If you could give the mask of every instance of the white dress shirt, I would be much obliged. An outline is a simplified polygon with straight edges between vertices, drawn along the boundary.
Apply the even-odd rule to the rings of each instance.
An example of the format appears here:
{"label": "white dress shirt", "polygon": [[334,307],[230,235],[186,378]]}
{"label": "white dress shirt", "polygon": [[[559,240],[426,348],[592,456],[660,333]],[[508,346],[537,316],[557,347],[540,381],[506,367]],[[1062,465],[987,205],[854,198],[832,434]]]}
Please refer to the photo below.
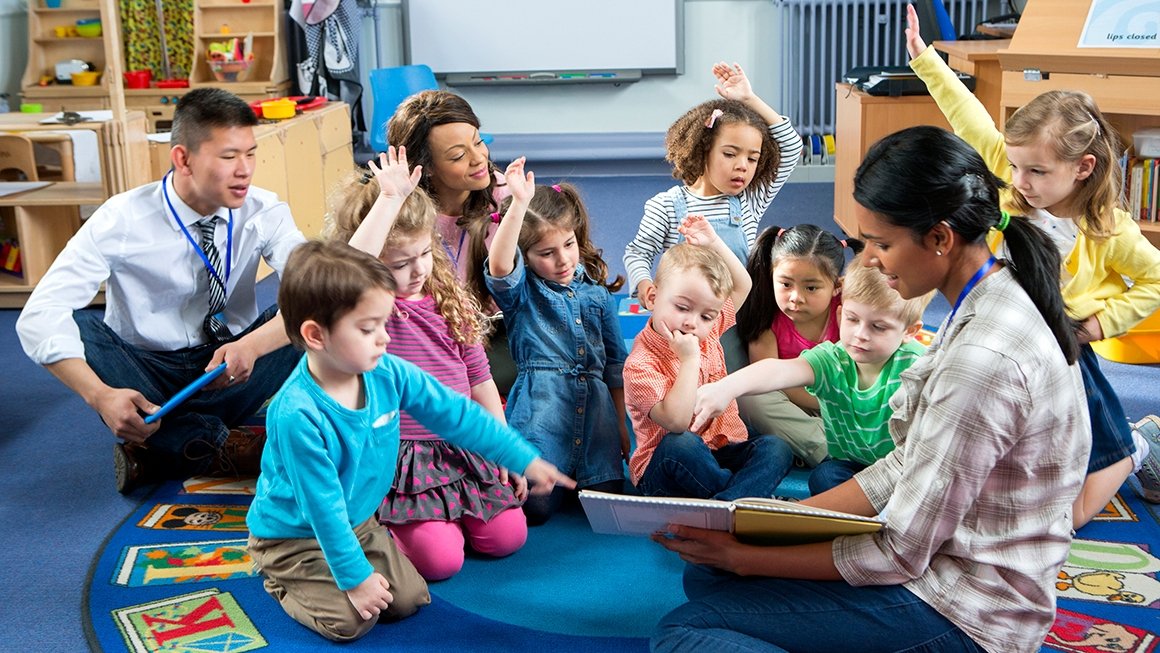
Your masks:
{"label": "white dress shirt", "polygon": [[[70,358],[84,358],[84,347],[71,312],[89,305],[103,282],[106,286],[105,323],[130,345],[151,351],[173,351],[206,343],[202,327],[209,303],[208,273],[198,251],[177,223],[178,217],[197,243],[201,239],[195,223],[204,218],[184,203],[175,191],[170,174],[165,181],[148,184],[111,197],[81,226],[36,286],[17,322],[17,331],[26,354],[41,366]],[[240,333],[257,319],[256,278],[259,262],[264,259],[279,276],[292,249],[306,239],[293,222],[288,206],[269,191],[251,186],[242,207],[233,211],[232,247],[228,246],[229,209],[219,209],[215,239],[221,258],[220,274],[224,280],[227,255],[231,270],[226,285],[225,319],[232,334]],[[165,183],[174,211],[167,205],[161,184]]]}

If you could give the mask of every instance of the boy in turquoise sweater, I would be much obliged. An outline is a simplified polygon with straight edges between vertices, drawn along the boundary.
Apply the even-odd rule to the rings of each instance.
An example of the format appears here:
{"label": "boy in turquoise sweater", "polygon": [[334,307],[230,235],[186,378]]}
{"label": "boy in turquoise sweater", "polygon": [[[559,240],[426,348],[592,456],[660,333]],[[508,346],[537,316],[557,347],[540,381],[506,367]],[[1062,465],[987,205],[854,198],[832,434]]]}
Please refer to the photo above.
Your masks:
{"label": "boy in turquoise sweater", "polygon": [[385,326],[393,311],[395,286],[390,272],[380,261],[343,243],[308,242],[290,254],[277,299],[291,343],[307,352],[271,403],[267,413],[267,436],[255,497],[247,518],[250,554],[265,577],[265,588],[292,618],[329,639],[348,642],[365,635],[379,619],[397,621],[431,602],[424,579],[400,552],[374,514],[392,485],[399,443],[399,412],[405,410],[430,430],[511,470],[521,470],[538,493],[549,492],[557,484],[573,488],[574,482],[538,457],[538,452],[517,433],[486,414],[478,405],[446,388],[414,365],[385,353],[388,338]]}

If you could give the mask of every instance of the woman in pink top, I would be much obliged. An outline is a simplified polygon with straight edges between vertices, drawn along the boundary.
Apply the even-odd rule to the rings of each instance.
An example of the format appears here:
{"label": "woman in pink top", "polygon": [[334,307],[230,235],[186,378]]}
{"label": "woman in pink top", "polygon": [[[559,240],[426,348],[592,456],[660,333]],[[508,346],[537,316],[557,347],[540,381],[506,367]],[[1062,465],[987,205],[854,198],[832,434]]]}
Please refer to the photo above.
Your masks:
{"label": "woman in pink top", "polygon": [[[411,96],[402,102],[389,122],[387,136],[389,145],[405,148],[411,168],[423,167],[419,185],[434,201],[437,209],[436,229],[459,278],[488,314],[494,316],[498,311],[484,283],[483,264],[499,219],[499,202],[509,196],[502,173],[489,158],[489,151],[480,134],[480,120],[465,99],[447,91],[427,90]],[[508,347],[503,320],[494,320],[495,331],[489,336],[488,357],[493,376],[501,393],[505,395],[514,380],[516,371]]]}
{"label": "woman in pink top", "polygon": [[[741,341],[747,345],[750,363],[767,358],[795,358],[804,350],[826,341],[838,342],[841,276],[846,263],[846,250],[861,251],[861,241],[842,240],[814,225],[806,224],[784,229],[772,226],[760,234],[751,252],[747,269],[753,281],[753,288],[748,299],[737,312],[737,328]],[[776,434],[786,440],[805,463],[816,466],[826,455],[825,435],[818,414],[819,407],[816,399],[800,387],[762,395],[740,398],[738,405],[744,419],[756,432]]]}

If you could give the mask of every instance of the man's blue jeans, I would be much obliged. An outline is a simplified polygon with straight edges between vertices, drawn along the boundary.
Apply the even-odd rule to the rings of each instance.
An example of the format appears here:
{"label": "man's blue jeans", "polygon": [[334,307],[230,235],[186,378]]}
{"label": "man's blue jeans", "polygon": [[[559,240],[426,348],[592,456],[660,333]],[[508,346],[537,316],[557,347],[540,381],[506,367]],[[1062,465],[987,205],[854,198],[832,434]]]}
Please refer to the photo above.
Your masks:
{"label": "man's blue jeans", "polygon": [[661,619],[650,645],[653,652],[687,653],[744,651],[748,653],[802,651],[816,653],[857,651],[861,653],[980,653],[984,650],[937,611],[900,585],[854,587],[842,581],[814,581],[741,577],[705,567],[687,565],[684,578],[685,592],[690,600]]}
{"label": "man's blue jeans", "polygon": [[775,489],[788,472],[792,464],[793,453],[789,446],[779,438],[767,435],[751,436],[748,441],[728,445],[712,451],[696,433],[668,433],[663,437],[654,452],[638,485],[641,493],[647,496],[663,496],[705,498],[730,500],[747,497],[772,497]]}
{"label": "man's blue jeans", "polygon": [[[299,360],[301,354],[288,345],[257,359],[248,382],[215,390],[197,392],[160,421],[160,427],[146,442],[150,452],[160,459],[163,475],[177,477],[183,475],[204,473],[228,436],[229,429],[255,414],[280,387]],[[73,312],[84,345],[86,361],[102,381],[111,387],[137,389],[150,401],[159,406],[203,373],[219,344],[209,344],[172,352],[155,352],[143,350],[127,343],[104,324],[101,312],[87,309]],[[265,323],[276,314],[276,307],[270,307],[248,329],[234,338],[238,339]]]}

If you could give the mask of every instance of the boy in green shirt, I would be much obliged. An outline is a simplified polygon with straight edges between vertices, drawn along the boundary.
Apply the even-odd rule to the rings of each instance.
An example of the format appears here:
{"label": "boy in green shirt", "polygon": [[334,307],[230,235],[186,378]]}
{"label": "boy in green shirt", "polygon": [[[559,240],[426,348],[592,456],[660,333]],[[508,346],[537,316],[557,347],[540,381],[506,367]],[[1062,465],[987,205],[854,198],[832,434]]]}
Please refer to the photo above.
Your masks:
{"label": "boy in green shirt", "polygon": [[843,281],[839,343],[825,342],[806,350],[797,359],[763,359],[716,382],[701,386],[697,393],[692,428],[694,432],[739,396],[759,394],[801,386],[818,398],[829,454],[811,473],[808,486],[814,495],[841,484],[895,448],[888,426],[893,409],[888,402],[901,382],[901,376],[926,350],[913,339],[922,326],[921,316],[934,293],[904,301],[878,269],[866,267],[856,257]]}

